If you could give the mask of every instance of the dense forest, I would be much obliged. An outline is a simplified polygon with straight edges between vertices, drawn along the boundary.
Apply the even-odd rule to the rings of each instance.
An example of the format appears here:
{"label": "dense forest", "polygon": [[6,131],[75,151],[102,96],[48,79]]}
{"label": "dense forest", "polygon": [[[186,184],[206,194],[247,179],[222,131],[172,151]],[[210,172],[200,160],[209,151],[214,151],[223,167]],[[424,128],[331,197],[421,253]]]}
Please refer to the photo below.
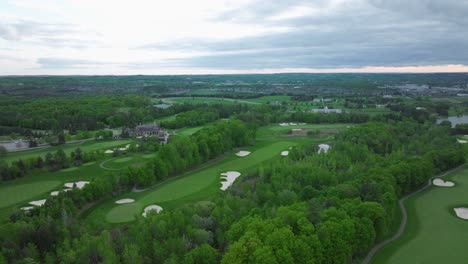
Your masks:
{"label": "dense forest", "polygon": [[[192,166],[213,158],[234,147],[253,143],[255,128],[234,120],[228,122],[221,121],[194,134],[189,140],[176,142],[155,150],[158,154],[149,165],[137,171],[127,170],[100,178],[79,191],[62,193],[42,207],[35,209],[28,215],[18,212],[11,216],[10,221],[0,227],[1,261],[23,263],[218,263],[343,263],[355,262],[362,258],[372,246],[386,236],[396,220],[397,199],[420,186],[437,173],[464,163],[465,152],[461,145],[455,143],[448,127],[411,121],[389,120],[385,123],[373,122],[360,125],[340,132],[329,153],[317,154],[317,145],[309,144],[294,149],[289,157],[277,162],[263,164],[243,177],[227,192],[218,194],[214,199],[138,219],[136,223],[113,226],[100,222],[85,225],[80,219],[80,208],[93,201],[112,196],[137,184],[143,186],[154,183]],[[169,151],[175,158],[167,160]]]}

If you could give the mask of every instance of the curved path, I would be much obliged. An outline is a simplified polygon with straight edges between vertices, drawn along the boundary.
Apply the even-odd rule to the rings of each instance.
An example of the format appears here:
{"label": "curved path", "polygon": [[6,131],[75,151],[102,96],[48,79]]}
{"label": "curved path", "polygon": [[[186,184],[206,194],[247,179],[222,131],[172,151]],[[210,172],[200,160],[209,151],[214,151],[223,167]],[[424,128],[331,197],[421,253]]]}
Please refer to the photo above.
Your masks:
{"label": "curved path", "polygon": [[398,239],[403,233],[407,223],[407,211],[403,203],[409,198],[425,190],[431,186],[433,178],[439,178],[444,177],[451,173],[464,167],[468,162],[434,177],[431,177],[428,181],[428,183],[419,189],[405,196],[399,200],[399,206],[402,212],[402,220],[399,228],[396,234],[390,238],[381,242],[373,247],[366,257],[362,263],[367,264],[371,261],[373,257],[381,248],[390,243]]}
{"label": "curved path", "polygon": [[119,171],[123,169],[112,168],[106,167],[104,164],[107,162],[118,158],[119,157],[115,158],[108,159],[100,163],[99,166],[103,169],[113,171]]}

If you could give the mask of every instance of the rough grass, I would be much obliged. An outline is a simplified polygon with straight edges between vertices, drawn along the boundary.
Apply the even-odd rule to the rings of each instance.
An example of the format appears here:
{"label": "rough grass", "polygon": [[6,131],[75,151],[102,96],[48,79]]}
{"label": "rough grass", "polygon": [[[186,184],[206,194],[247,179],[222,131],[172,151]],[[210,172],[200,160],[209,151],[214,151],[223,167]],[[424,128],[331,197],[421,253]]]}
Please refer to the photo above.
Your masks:
{"label": "rough grass", "polygon": [[444,180],[454,181],[457,185],[451,188],[431,187],[427,190],[409,199],[405,204],[408,211],[408,220],[406,229],[402,236],[397,240],[383,248],[374,256],[372,263],[465,263],[468,258],[468,251],[465,250],[468,243],[467,229],[468,231],[468,220],[459,219],[454,212],[452,208],[462,206],[468,206],[468,169],[464,169],[444,178]]}

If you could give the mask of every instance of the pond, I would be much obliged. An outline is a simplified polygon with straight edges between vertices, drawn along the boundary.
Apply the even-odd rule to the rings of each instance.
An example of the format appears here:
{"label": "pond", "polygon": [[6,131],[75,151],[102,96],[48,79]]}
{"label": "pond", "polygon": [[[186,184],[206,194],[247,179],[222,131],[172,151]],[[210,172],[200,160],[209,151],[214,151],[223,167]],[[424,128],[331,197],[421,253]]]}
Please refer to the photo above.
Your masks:
{"label": "pond", "polygon": [[454,127],[458,124],[468,124],[468,115],[462,115],[460,116],[453,116],[445,118],[438,118],[436,122],[438,124],[439,124],[444,121],[448,121],[447,120],[451,122],[452,128],[456,128]]}

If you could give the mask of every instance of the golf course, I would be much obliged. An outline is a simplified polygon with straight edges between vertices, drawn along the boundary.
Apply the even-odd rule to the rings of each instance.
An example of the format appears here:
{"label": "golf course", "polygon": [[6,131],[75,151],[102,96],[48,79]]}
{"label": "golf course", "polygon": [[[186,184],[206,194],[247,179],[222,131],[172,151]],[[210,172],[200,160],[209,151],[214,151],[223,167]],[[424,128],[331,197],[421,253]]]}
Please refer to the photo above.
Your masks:
{"label": "golf course", "polygon": [[450,252],[465,252],[468,241],[468,237],[465,232],[468,230],[468,220],[458,218],[454,211],[454,207],[468,207],[468,168],[455,171],[443,178],[445,181],[449,181],[455,183],[455,187],[447,187],[431,186],[425,190],[416,194],[404,202],[408,215],[407,224],[401,237],[380,249],[375,255],[371,262],[376,264],[385,263],[466,263],[466,254],[453,254]]}
{"label": "golf course", "polygon": [[156,204],[165,208],[169,208],[180,205],[189,201],[194,201],[208,197],[216,192],[220,192],[221,183],[221,173],[229,171],[237,171],[243,174],[252,168],[263,162],[276,158],[281,158],[280,153],[285,150],[298,144],[290,141],[282,141],[266,145],[262,144],[253,147],[245,148],[252,153],[244,157],[239,157],[232,153],[228,154],[223,160],[211,166],[180,175],[164,183],[160,184],[141,192],[128,193],[116,198],[115,200],[126,198],[130,198],[135,199],[135,202],[121,205],[115,204],[114,200],[104,203],[93,210],[88,217],[93,218],[104,217],[107,222],[114,223],[126,222],[134,220],[136,215],[140,215],[143,211],[143,208],[151,204]]}

